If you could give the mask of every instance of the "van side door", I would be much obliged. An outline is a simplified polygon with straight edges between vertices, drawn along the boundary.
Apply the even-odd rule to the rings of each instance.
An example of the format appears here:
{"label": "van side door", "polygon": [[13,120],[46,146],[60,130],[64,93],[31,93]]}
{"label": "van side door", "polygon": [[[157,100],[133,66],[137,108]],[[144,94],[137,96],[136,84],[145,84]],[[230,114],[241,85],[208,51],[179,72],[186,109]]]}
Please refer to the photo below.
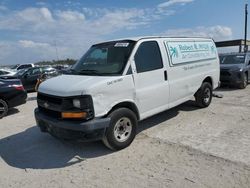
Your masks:
{"label": "van side door", "polygon": [[148,117],[162,111],[166,110],[168,107],[169,88],[167,75],[167,71],[163,63],[163,57],[160,50],[159,45],[157,41],[152,41],[148,41],[138,42],[135,48],[136,51],[134,55],[134,60],[132,61],[133,73],[135,85],[136,98],[138,107],[141,114],[141,119]]}

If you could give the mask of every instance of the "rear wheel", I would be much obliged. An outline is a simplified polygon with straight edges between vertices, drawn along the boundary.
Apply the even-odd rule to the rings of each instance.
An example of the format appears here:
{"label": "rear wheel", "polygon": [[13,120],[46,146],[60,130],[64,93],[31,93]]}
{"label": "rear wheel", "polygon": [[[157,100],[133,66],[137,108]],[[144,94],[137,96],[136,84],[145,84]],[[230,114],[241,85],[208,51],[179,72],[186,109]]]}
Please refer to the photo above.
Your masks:
{"label": "rear wheel", "polygon": [[137,119],[135,114],[130,110],[126,108],[121,108],[112,112],[108,117],[112,118],[111,119],[109,128],[107,130],[103,139],[103,143],[109,148],[112,150],[119,150],[129,146],[135,138],[137,129]]}
{"label": "rear wheel", "polygon": [[212,87],[210,83],[206,82],[204,82],[200,88],[196,93],[195,96],[196,102],[199,107],[204,108],[209,106],[212,100]]}
{"label": "rear wheel", "polygon": [[239,86],[240,89],[245,89],[248,83],[248,78],[247,73],[245,73],[242,79],[242,82]]}
{"label": "rear wheel", "polygon": [[4,100],[0,99],[0,119],[4,117],[8,112],[8,105]]}

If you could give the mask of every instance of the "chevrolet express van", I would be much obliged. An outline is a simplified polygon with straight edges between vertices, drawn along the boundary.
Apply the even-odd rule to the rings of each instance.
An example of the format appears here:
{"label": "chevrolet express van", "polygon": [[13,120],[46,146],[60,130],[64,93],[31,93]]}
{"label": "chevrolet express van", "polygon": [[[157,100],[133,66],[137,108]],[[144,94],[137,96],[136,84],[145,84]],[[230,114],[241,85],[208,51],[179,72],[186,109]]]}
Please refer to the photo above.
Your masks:
{"label": "chevrolet express van", "polygon": [[179,38],[157,37],[139,37],[105,42],[93,45],[77,63],[72,67],[68,73],[48,80],[42,83],[38,90],[37,100],[38,106],[35,110],[35,116],[37,124],[42,132],[47,132],[56,137],[65,139],[88,140],[103,140],[104,144],[111,149],[116,150],[122,149],[130,145],[136,134],[138,120],[139,121],[176,106],[189,100],[194,96],[198,106],[202,107],[207,107],[211,102],[213,89],[218,88],[220,70],[219,69],[219,60],[216,48],[212,39],[202,38]]}

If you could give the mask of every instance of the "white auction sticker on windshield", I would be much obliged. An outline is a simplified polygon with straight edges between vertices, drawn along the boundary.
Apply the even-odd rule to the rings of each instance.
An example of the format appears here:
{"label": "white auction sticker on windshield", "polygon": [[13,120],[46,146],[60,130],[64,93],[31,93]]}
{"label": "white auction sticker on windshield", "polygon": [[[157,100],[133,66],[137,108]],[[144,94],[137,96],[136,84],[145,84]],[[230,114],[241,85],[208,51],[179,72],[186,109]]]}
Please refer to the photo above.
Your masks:
{"label": "white auction sticker on windshield", "polygon": [[115,47],[128,47],[129,43],[117,43],[116,42]]}

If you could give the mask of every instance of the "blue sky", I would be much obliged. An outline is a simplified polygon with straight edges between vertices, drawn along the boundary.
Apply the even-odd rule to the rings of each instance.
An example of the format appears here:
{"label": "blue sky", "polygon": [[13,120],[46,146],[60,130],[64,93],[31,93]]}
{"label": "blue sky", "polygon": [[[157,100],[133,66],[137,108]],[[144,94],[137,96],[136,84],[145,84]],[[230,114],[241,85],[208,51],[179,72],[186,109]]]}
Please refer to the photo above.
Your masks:
{"label": "blue sky", "polygon": [[243,38],[244,14],[244,4],[249,1],[243,0],[125,0],[58,0],[0,0],[0,65],[23,63],[31,63],[44,60],[71,58],[78,59],[88,49],[91,44],[105,40],[132,36],[151,35],[184,36],[197,36],[212,37],[215,41]]}

